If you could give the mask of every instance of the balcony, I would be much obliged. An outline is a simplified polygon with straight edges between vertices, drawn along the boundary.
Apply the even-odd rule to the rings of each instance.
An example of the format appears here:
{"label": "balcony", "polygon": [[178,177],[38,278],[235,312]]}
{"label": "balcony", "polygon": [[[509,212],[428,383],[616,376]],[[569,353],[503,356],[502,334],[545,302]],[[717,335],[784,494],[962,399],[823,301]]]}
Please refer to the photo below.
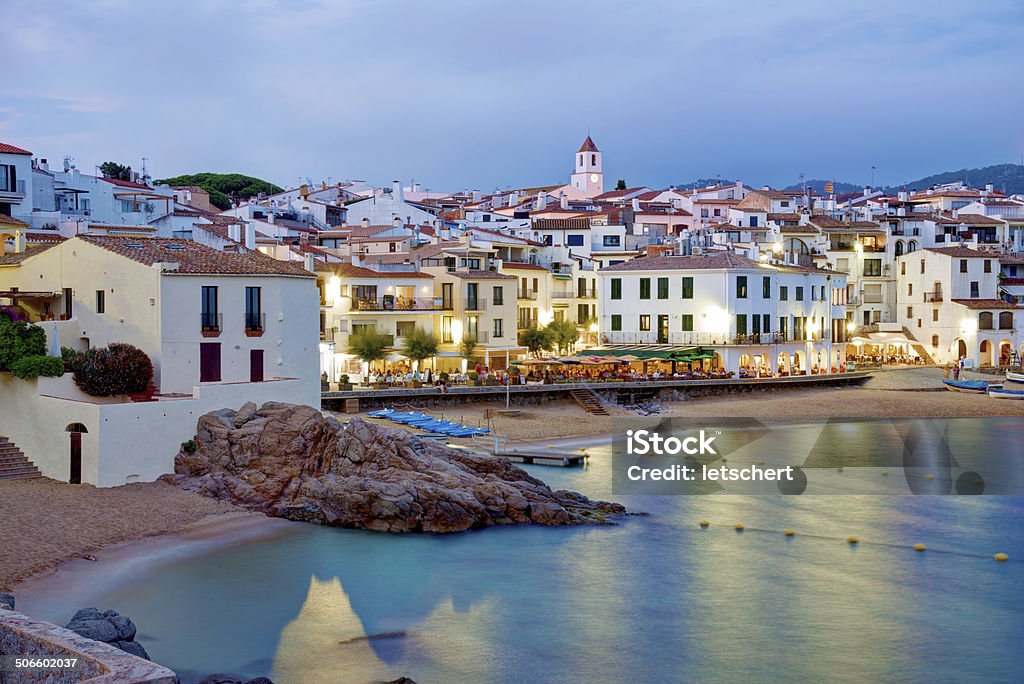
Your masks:
{"label": "balcony", "polygon": [[463,340],[470,339],[479,344],[486,344],[489,340],[489,334],[485,331],[479,331],[475,332],[463,332]]}
{"label": "balcony", "polygon": [[17,180],[12,186],[9,181],[5,181],[0,187],[0,200],[15,202],[19,203],[26,196],[26,185],[24,180]]}
{"label": "balcony", "polygon": [[529,289],[520,289],[517,293],[517,299],[522,300],[535,300],[538,298],[538,294],[537,290]]}
{"label": "balcony", "polygon": [[464,311],[482,311],[486,309],[486,299],[480,298],[467,298],[464,302]]}
{"label": "balcony", "polygon": [[552,292],[552,299],[574,299],[576,294],[571,290],[560,290]]}
{"label": "balcony", "polygon": [[215,312],[201,312],[201,333],[203,337],[219,337],[222,329],[222,314]]}
{"label": "balcony", "polygon": [[925,292],[924,295],[924,302],[928,303],[931,302],[943,302],[943,294],[941,291]]}
{"label": "balcony", "polygon": [[352,311],[361,311],[377,312],[386,311],[429,311],[452,310],[453,306],[450,300],[446,302],[441,298],[429,297],[397,297],[385,296],[380,298],[352,299]]}
{"label": "balcony", "polygon": [[247,311],[245,314],[245,335],[248,337],[260,337],[264,334],[266,319],[266,313]]}
{"label": "balcony", "polygon": [[575,295],[576,299],[596,299],[598,295],[597,294],[597,288],[577,288]]}

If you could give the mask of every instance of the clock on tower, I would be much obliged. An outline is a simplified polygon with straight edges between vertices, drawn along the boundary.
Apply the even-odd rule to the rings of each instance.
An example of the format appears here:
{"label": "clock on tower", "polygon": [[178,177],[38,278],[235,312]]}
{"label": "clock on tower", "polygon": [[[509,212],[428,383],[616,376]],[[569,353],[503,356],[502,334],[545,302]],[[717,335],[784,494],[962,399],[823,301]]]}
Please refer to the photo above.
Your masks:
{"label": "clock on tower", "polygon": [[603,184],[602,154],[589,134],[575,155],[575,170],[570,179],[570,185],[578,190],[587,197],[592,197],[604,193]]}

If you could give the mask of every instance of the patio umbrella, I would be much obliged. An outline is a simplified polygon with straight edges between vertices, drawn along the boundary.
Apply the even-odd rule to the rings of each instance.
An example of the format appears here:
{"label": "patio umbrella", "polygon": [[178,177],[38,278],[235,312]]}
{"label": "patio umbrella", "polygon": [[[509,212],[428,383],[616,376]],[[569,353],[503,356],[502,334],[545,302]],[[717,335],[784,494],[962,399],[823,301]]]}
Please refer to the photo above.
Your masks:
{"label": "patio umbrella", "polygon": [[617,357],[619,361],[628,362],[636,362],[641,360],[639,357],[629,354]]}
{"label": "patio umbrella", "polygon": [[54,321],[52,327],[52,331],[50,335],[49,356],[60,358],[62,355],[59,340],[58,330],[56,321]]}

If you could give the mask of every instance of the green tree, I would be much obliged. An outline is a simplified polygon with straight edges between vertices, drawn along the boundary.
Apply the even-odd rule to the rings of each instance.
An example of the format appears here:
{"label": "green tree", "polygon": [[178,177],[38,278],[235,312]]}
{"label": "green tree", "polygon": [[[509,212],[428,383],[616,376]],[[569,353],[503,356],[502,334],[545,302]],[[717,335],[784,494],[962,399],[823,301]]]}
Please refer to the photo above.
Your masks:
{"label": "green tree", "polygon": [[92,348],[85,352],[78,363],[74,373],[75,383],[82,391],[93,396],[115,396],[142,393],[147,390],[153,378],[153,368],[151,360],[146,353],[130,344],[122,343],[112,343],[105,347]]}
{"label": "green tree", "polygon": [[628,188],[624,179],[619,179],[617,182],[615,190],[625,190]]}
{"label": "green tree", "polygon": [[132,170],[130,166],[124,165],[112,161],[108,161],[100,164],[100,171],[104,178],[116,180],[128,181],[132,181]]}
{"label": "green tree", "polygon": [[467,335],[463,335],[459,347],[460,357],[468,361],[472,361],[477,347],[477,343],[474,337]]}
{"label": "green tree", "polygon": [[553,320],[543,329],[549,336],[552,344],[559,353],[563,353],[574,345],[579,337],[578,329],[575,323],[565,320]]}
{"label": "green tree", "polygon": [[419,328],[415,328],[411,333],[404,338],[401,351],[403,355],[415,361],[421,362],[436,355],[438,347],[438,342],[434,335]]}
{"label": "green tree", "polygon": [[367,363],[372,368],[374,362],[384,360],[391,343],[390,338],[374,328],[366,328],[350,335],[349,340],[348,351]]}
{"label": "green tree", "polygon": [[25,357],[46,355],[46,336],[43,329],[18,318],[17,314],[0,308],[0,371],[10,372],[16,362]]}
{"label": "green tree", "polygon": [[262,194],[267,195],[283,192],[282,188],[261,179],[241,174],[205,173],[187,174],[159,180],[159,183],[176,186],[197,186],[209,192],[211,204],[221,209],[229,209],[231,204],[231,199],[240,200],[245,200]]}
{"label": "green tree", "polygon": [[526,347],[536,357],[542,351],[551,349],[553,345],[551,335],[547,328],[539,328],[532,326],[519,334],[519,344]]}

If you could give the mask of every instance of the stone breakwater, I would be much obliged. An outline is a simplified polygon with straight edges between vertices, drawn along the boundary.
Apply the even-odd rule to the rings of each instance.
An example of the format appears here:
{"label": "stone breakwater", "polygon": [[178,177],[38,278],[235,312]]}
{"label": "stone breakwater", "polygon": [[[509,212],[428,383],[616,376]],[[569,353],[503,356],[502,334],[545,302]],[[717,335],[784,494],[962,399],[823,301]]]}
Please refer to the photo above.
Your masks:
{"label": "stone breakwater", "polygon": [[627,513],[620,504],[595,501],[575,492],[554,489],[503,459],[479,455],[418,438],[406,430],[384,427],[352,417],[347,426],[311,407],[268,402],[259,408],[249,402],[238,411],[226,409],[200,416],[193,451],[182,449],[175,459],[175,474],[163,478],[188,491],[193,491],[273,516],[334,526],[390,532],[454,532],[506,524],[538,524],[552,526],[613,523]]}

